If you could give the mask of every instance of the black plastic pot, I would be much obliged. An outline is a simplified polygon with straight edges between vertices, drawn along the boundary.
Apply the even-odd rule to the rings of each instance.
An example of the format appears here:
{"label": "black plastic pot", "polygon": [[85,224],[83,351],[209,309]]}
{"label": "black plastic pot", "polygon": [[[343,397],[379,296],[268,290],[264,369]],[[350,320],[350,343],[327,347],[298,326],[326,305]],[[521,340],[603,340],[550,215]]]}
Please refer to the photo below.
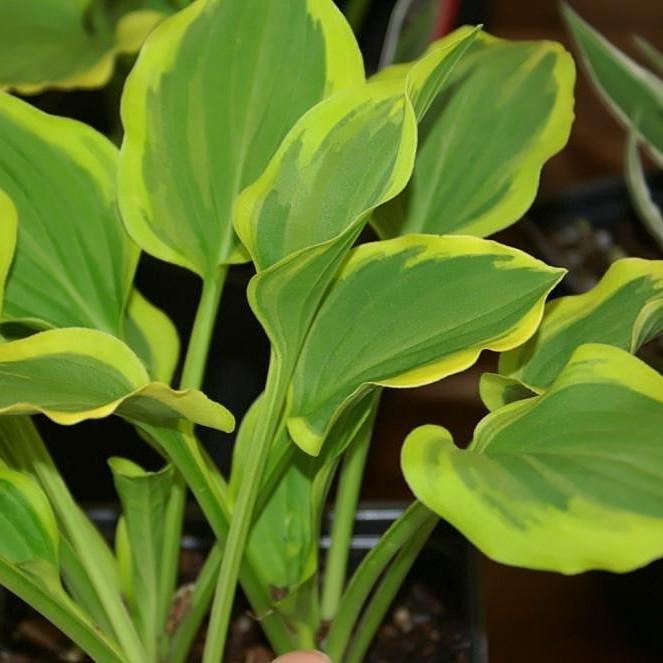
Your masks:
{"label": "black plastic pot", "polygon": [[[382,628],[392,637],[409,638],[412,649],[411,655],[401,653],[397,661],[383,658],[383,652],[370,654],[366,661],[383,661],[391,663],[447,663],[488,663],[480,603],[475,551],[452,527],[440,522],[412,569],[395,604],[417,601],[420,594],[436,607],[429,616],[419,612],[411,615],[412,627],[421,626],[421,619],[427,619],[426,629],[436,632],[440,648],[427,654],[412,640],[414,631],[410,632],[407,623],[403,624],[403,614],[391,611]],[[0,588],[0,661],[17,662],[86,661],[75,648],[17,599]],[[364,504],[357,514],[355,532],[352,542],[351,565],[356,566],[403,509],[403,504]],[[184,552],[202,554],[212,545],[213,539],[201,514],[193,510],[189,515],[183,545]],[[114,508],[94,508],[89,513],[105,535],[112,536],[117,516]],[[320,541],[323,551],[330,545],[326,531]],[[330,512],[327,525],[333,516]]]}

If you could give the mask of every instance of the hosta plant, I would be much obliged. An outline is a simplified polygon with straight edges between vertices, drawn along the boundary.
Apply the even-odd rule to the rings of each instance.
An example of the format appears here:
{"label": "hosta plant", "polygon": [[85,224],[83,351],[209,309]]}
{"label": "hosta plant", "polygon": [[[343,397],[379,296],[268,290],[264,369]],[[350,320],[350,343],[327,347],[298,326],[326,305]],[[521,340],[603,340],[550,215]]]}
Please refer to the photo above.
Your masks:
{"label": "hosta plant", "polygon": [[[462,28],[435,44],[418,61],[392,66],[367,81],[353,32],[330,0],[199,0],[162,22],[148,37],[124,90],[121,107],[125,134],[121,150],[81,123],[44,114],[7,93],[0,94],[0,263],[3,341],[0,345],[0,582],[50,619],[97,662],[185,662],[195,634],[211,606],[204,661],[221,661],[238,581],[276,653],[317,646],[337,662],[360,662],[402,579],[441,515],[486,553],[509,564],[573,573],[592,568],[627,571],[663,554],[663,451],[663,379],[634,356],[639,347],[663,328],[663,263],[628,259],[616,264],[592,292],[545,303],[564,272],[486,237],[518,220],[532,203],[543,163],[565,145],[572,120],[574,68],[570,56],[555,42],[505,42],[473,28]],[[426,425],[413,431],[403,446],[402,470],[416,498],[347,581],[348,542],[381,389],[424,385],[471,367],[484,349],[501,353],[498,374],[483,376],[481,392],[489,412],[463,451],[443,428]],[[267,383],[239,426],[230,476],[223,476],[198,440],[196,425],[228,433],[236,425],[232,413],[199,391],[225,277],[232,265],[251,261],[256,272],[247,289],[248,302],[272,344]],[[108,460],[123,511],[111,546],[72,499],[30,416],[43,415],[64,426],[115,414],[134,426],[137,444],[150,443],[165,459],[162,470],[147,471],[126,458]],[[181,349],[171,321],[138,292],[132,282],[141,250],[200,276],[200,303],[181,363],[181,378],[171,386]],[[186,495],[191,491],[217,538],[182,614],[170,623]],[[323,562],[318,551],[321,518],[334,475],[338,476],[331,549]]]}

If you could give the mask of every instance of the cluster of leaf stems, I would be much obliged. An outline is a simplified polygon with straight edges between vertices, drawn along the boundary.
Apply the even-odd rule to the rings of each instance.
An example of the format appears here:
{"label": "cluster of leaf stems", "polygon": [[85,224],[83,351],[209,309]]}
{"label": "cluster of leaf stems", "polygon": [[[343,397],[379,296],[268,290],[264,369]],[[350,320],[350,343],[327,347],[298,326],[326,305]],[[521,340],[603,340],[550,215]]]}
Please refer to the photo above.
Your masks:
{"label": "cluster of leaf stems", "polygon": [[[87,606],[99,603],[93,618],[117,637],[117,645],[83,618],[75,601],[58,587],[57,598],[0,567],[0,581],[10,590],[16,592],[61,628],[100,663],[142,663],[146,660],[165,660],[175,663],[185,662],[214,596],[204,655],[205,663],[222,661],[236,589],[237,575],[273,647],[280,653],[299,648],[323,647],[332,659],[356,663],[362,660],[374,635],[411,566],[437,522],[437,516],[416,501],[394,523],[367,555],[346,585],[347,566],[357,505],[368,447],[365,439],[358,439],[348,448],[341,466],[332,532],[321,596],[321,619],[328,627],[323,643],[317,641],[314,624],[293,629],[271,606],[272,600],[243,556],[255,513],[264,505],[289,460],[287,452],[268,477],[262,477],[271,443],[283,423],[284,383],[273,358],[266,387],[269,403],[257,444],[244,471],[252,480],[243,482],[237,501],[231,504],[227,483],[217,470],[213,470],[216,491],[210,490],[209,475],[203,474],[213,466],[191,430],[188,435],[190,446],[170,441],[160,428],[145,428],[145,432],[178,469],[168,505],[164,533],[158,624],[165,626],[177,584],[187,485],[198,499],[218,539],[211,550],[195,584],[189,608],[173,634],[160,641],[158,629],[148,641],[141,639],[118,591],[111,552],[103,538],[72,497],[30,418],[13,417],[15,443],[8,458],[16,467],[32,470],[45,490],[63,528],[62,573],[73,596],[85,596]],[[198,388],[202,385],[209,348],[226,274],[226,269],[204,282],[180,381],[181,388]]]}
{"label": "cluster of leaf stems", "polygon": [[[404,578],[429,536],[438,518],[422,504],[415,502],[394,523],[360,565],[347,586],[345,582],[355,516],[368,448],[367,440],[360,439],[348,449],[341,468],[334,510],[334,518],[321,596],[321,620],[330,626],[322,646],[333,659],[354,663],[361,661],[376,631]],[[252,480],[243,482],[227,530],[217,504],[213,514],[201,503],[218,535],[223,534],[209,556],[197,582],[190,611],[179,627],[171,645],[169,659],[176,663],[184,660],[207,609],[213,586],[216,585],[203,662],[214,663],[220,660],[225,647],[235,593],[236,577],[241,576],[247,593],[272,643],[279,652],[298,648],[319,646],[313,629],[301,629],[296,634],[270,607],[270,601],[247,567],[240,573],[245,547],[256,512],[287,465],[288,457],[282,458],[278,470],[265,480],[265,466],[272,442],[283,425],[283,413],[289,376],[282,375],[277,357],[272,356],[265,392],[267,404],[251,453],[243,472]],[[213,328],[226,274],[225,268],[213,279],[205,279],[184,366],[181,388],[197,388],[201,386]],[[165,543],[173,558],[179,549],[182,510],[185,491],[181,490],[182,504],[171,512],[173,522],[166,528],[173,538]],[[195,476],[188,474],[187,481],[195,493],[204,494],[207,488],[198,484]],[[179,469],[187,474],[191,464],[185,459]],[[355,625],[361,616],[361,622],[351,643]],[[170,457],[177,466],[178,458]],[[228,494],[225,484],[222,494]]]}

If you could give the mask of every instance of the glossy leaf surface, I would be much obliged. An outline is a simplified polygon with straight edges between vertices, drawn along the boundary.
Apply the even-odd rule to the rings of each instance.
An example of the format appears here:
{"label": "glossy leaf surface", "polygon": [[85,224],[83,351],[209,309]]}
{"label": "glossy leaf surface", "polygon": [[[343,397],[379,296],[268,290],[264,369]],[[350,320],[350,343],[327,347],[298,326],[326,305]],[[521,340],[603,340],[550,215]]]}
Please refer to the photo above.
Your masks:
{"label": "glossy leaf surface", "polygon": [[563,270],[552,268],[518,251],[490,241],[469,237],[414,235],[362,245],[354,250],[333,282],[307,337],[292,381],[288,427],[295,442],[308,453],[317,454],[331,424],[345,404],[360,395],[367,386],[376,384],[395,387],[408,387],[426,384],[463,370],[473,364],[483,349],[505,350],[521,344],[534,333],[541,317],[546,296],[563,275]]}
{"label": "glossy leaf surface", "polygon": [[[487,236],[517,221],[532,203],[537,191],[540,172],[545,162],[566,144],[573,118],[574,65],[570,56],[559,44],[552,42],[510,42],[482,33],[469,47],[424,119],[412,182],[402,196],[376,214],[372,222],[383,237],[420,232],[440,234],[447,233]],[[434,52],[468,34],[470,28],[464,27],[434,44],[428,52]],[[406,75],[409,65],[397,65],[378,74],[378,79]]]}
{"label": "glossy leaf surface", "polygon": [[663,447],[660,434],[663,424],[663,377],[622,349],[592,343],[579,348],[545,395],[510,404],[490,414],[478,425],[471,445],[466,451],[456,447],[446,429],[428,425],[415,430],[406,440],[401,462],[408,484],[420,500],[451,523],[491,558],[512,565],[569,573],[600,569],[623,572],[640,566],[663,554]]}
{"label": "glossy leaf surface", "polygon": [[233,430],[234,422],[232,415],[222,406],[209,400],[200,392],[193,390],[175,391],[163,383],[151,382],[145,369],[134,353],[118,339],[104,333],[82,328],[69,328],[42,332],[24,339],[0,345],[0,414],[23,414],[42,413],[58,423],[68,425],[87,419],[105,417],[115,412],[131,420],[172,427],[183,419],[225,431]]}
{"label": "glossy leaf surface", "polygon": [[122,115],[126,133],[121,156],[120,197],[123,214],[131,235],[146,252],[209,277],[220,265],[244,260],[232,226],[233,207],[237,194],[260,175],[286,133],[305,111],[336,90],[360,84],[365,78],[357,44],[343,17],[330,0],[286,0],[276,3],[271,0],[200,0],[163,23],[151,34],[127,83],[122,101]]}
{"label": "glossy leaf surface", "polygon": [[423,115],[431,102],[448,81],[450,72],[477,33],[473,32],[447,46],[428,55],[411,68],[407,75],[359,87],[336,95],[307,113],[292,129],[262,176],[240,196],[236,210],[235,227],[257,266],[260,274],[250,283],[249,300],[287,370],[296,359],[303,338],[330,281],[375,208],[398,194],[406,184],[411,174],[416,148],[416,118]]}

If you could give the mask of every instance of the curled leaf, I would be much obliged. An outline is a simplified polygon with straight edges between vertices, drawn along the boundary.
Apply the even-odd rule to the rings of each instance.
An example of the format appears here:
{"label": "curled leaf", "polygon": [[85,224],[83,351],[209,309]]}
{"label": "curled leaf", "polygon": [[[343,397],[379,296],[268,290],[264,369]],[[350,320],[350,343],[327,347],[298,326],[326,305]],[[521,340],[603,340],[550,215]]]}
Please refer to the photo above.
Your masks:
{"label": "curled leaf", "polygon": [[436,426],[418,427],[406,440],[402,455],[402,467],[409,486],[423,503],[454,525],[481,550],[496,561],[523,567],[574,574],[594,568],[625,573],[663,555],[663,447],[660,434],[663,426],[663,377],[622,349],[590,343],[579,347],[546,393],[496,409],[481,422],[467,451],[457,448],[447,430]]}

